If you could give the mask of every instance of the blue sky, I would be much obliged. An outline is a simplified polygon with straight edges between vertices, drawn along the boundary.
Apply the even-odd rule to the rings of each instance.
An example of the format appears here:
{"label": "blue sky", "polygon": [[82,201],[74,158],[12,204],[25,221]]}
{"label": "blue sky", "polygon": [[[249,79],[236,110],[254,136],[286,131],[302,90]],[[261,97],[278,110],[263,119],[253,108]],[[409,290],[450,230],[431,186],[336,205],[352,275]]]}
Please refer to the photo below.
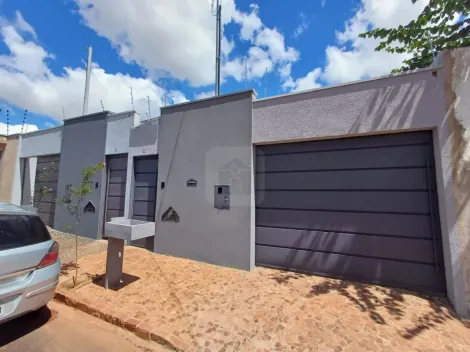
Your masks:
{"label": "blue sky", "polygon": [[[209,0],[50,0],[46,2],[23,0],[0,0],[0,129],[6,121],[5,111],[9,109],[10,125],[20,125],[27,108],[27,123],[42,129],[61,124],[61,119],[80,115],[83,98],[84,70],[88,44],[93,46],[93,67],[89,112],[101,111],[101,99],[105,108],[116,112],[132,108],[128,87],[133,86],[136,110],[147,119],[147,95],[151,102],[152,116],[157,115],[160,106],[208,96],[213,92],[215,37],[215,17],[211,16]],[[405,57],[374,52],[377,42],[372,39],[358,39],[357,35],[366,29],[378,26],[395,26],[412,20],[421,10],[427,0],[420,0],[416,6],[409,0],[223,0],[224,37],[222,73],[223,77],[222,94],[253,87],[259,98],[309,89],[386,74],[399,65]]]}

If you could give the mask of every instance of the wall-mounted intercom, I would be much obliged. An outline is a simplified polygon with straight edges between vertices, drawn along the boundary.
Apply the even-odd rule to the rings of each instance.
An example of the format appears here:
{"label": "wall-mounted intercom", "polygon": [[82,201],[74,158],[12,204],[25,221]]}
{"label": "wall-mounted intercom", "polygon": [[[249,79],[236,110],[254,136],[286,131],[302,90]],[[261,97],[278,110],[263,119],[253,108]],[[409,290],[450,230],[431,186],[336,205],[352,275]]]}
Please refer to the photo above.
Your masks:
{"label": "wall-mounted intercom", "polygon": [[223,210],[225,209],[228,210],[230,209],[230,186],[228,185],[215,185],[214,188],[214,206],[216,209]]}

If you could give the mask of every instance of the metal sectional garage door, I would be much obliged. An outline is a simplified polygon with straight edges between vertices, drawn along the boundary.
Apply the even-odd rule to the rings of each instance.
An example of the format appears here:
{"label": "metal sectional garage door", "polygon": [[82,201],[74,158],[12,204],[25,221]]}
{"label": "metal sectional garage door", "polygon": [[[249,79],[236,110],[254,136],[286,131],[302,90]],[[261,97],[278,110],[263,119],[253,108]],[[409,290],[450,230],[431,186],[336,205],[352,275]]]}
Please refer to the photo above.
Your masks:
{"label": "metal sectional garage door", "polygon": [[111,218],[124,216],[125,196],[127,173],[127,154],[120,154],[122,155],[110,156],[107,157],[108,174],[108,179],[106,203],[106,221],[109,222]]}
{"label": "metal sectional garage door", "polygon": [[257,147],[256,200],[256,261],[259,265],[362,281],[435,293],[445,294],[445,285],[431,132],[413,132],[388,135],[259,146]]}
{"label": "metal sectional garage door", "polygon": [[134,160],[134,167],[135,185],[134,192],[133,215],[133,219],[154,222],[155,220],[156,192],[156,188],[158,173],[158,158],[155,154],[151,156],[141,157],[136,157]]}
{"label": "metal sectional garage door", "polygon": [[[57,189],[60,161],[60,155],[51,155],[47,156],[37,157],[37,165],[36,165],[34,206],[38,209],[38,214],[46,225],[53,227],[54,223],[54,218],[56,205],[55,201],[57,194]],[[40,191],[46,187],[51,191],[47,193]]]}

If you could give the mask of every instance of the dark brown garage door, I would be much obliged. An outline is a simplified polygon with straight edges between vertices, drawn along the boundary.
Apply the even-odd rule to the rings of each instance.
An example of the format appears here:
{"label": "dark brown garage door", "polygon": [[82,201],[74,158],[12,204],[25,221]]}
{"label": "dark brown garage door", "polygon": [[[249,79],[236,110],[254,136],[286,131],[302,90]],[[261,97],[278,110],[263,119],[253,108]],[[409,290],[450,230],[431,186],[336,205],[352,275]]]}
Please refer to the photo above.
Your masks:
{"label": "dark brown garage door", "polygon": [[[56,204],[57,189],[60,161],[60,155],[51,155],[47,156],[37,157],[34,194],[34,205],[38,210],[38,214],[46,225],[53,227],[54,225],[54,219]],[[50,190],[46,192],[41,192],[41,190],[45,190],[46,188]]]}
{"label": "dark brown garage door", "polygon": [[388,135],[262,146],[257,146],[256,200],[256,263],[260,265],[350,279],[441,294],[445,294],[445,287],[432,141],[431,131]]}
{"label": "dark brown garage door", "polygon": [[109,222],[114,217],[120,217],[124,216],[125,196],[127,173],[127,154],[119,154],[121,155],[111,156],[107,156],[108,179],[106,203],[106,221]]}

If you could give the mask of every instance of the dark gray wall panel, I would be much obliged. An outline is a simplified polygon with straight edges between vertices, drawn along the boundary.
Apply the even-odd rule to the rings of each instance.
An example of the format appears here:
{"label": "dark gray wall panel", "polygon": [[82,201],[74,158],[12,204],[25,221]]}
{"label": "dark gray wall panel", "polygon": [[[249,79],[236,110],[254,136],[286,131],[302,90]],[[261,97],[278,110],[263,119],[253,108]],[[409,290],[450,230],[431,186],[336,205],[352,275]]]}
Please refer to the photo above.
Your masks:
{"label": "dark gray wall panel", "polygon": [[372,148],[419,144],[432,144],[432,136],[427,130],[423,132],[388,134],[373,136],[355,137],[344,139],[338,139],[320,140],[313,142],[286,143],[270,145],[261,145],[257,147],[257,155],[266,154],[295,153],[311,151],[345,150],[349,149]]}
{"label": "dark gray wall panel", "polygon": [[262,201],[258,205],[259,208],[295,209],[312,210],[351,211],[399,213],[404,213],[427,214],[429,211],[429,202],[427,192],[405,192],[371,191],[367,192],[353,191],[256,191],[256,197]]}
{"label": "dark gray wall panel", "polygon": [[107,165],[109,170],[127,170],[127,154],[123,155],[109,156],[107,159]]}
{"label": "dark gray wall panel", "polygon": [[261,173],[256,173],[256,184],[260,186],[258,189],[279,190],[287,189],[298,190],[374,190],[382,189],[395,190],[426,190],[426,168],[418,168],[416,169],[389,169],[367,170],[346,170],[318,172],[319,171],[309,172]]}
{"label": "dark gray wall panel", "polygon": [[312,229],[320,231],[332,231],[381,235],[410,237],[419,238],[431,238],[431,228],[428,216],[418,215],[385,214],[363,213],[340,213],[336,212],[281,210],[264,209],[256,209],[256,222],[257,226],[270,227],[300,229]]}
{"label": "dark gray wall panel", "polygon": [[431,240],[423,241],[420,239],[414,239],[368,235],[358,235],[333,231],[329,232],[272,228],[268,228],[258,227],[257,231],[256,244],[283,247],[288,247],[323,252],[330,252],[334,253],[378,258],[385,259],[395,259],[412,262],[417,262],[425,264],[432,264],[434,261],[432,244]]}
{"label": "dark gray wall panel", "polygon": [[[155,208],[155,202],[139,201],[134,200],[133,206],[133,210],[134,216],[151,216],[152,212],[154,212]],[[155,216],[154,214],[153,217]]]}
{"label": "dark gray wall panel", "polygon": [[417,132],[391,135],[319,141],[257,147],[256,204],[256,262],[261,265],[354,279],[444,294],[445,286],[436,185],[433,163],[432,132]]}
{"label": "dark gray wall panel", "polygon": [[389,260],[380,260],[371,258],[357,257],[328,253],[323,253],[281,248],[260,246],[256,245],[256,262],[269,266],[285,269],[305,271],[316,274],[370,282],[374,283],[407,288],[421,291],[437,293],[444,293],[445,283],[440,271],[436,271],[432,265],[425,265]]}
{"label": "dark gray wall panel", "polygon": [[108,196],[122,196],[124,193],[125,195],[125,190],[126,184],[124,183],[119,183],[115,184],[109,184],[107,190]]}
{"label": "dark gray wall panel", "polygon": [[158,175],[158,155],[149,155],[151,156],[134,157],[134,176],[135,182],[134,187],[133,218],[137,220],[155,221],[156,193],[156,186]]}
{"label": "dark gray wall panel", "polygon": [[127,178],[127,171],[125,170],[113,170],[115,171],[110,171],[109,178],[109,182],[112,183],[125,183]]}
{"label": "dark gray wall panel", "polygon": [[325,170],[375,168],[421,167],[425,167],[430,148],[426,145],[416,145],[412,146],[403,146],[390,148],[370,149],[358,149],[337,151],[305,153],[297,154],[279,154],[273,155],[257,156],[257,172],[303,171],[310,170]]}
{"label": "dark gray wall panel", "polygon": [[135,168],[135,172],[138,173],[151,173],[155,174],[157,171],[158,165],[158,161],[156,157],[152,157],[154,158],[145,158],[147,159],[141,158],[136,158]]}
{"label": "dark gray wall panel", "polygon": [[105,218],[107,222],[111,220],[112,217],[120,217],[124,216],[125,200],[125,194],[127,174],[127,154],[121,154],[107,157],[108,177],[106,204],[106,214]]}
{"label": "dark gray wall panel", "polygon": [[[56,203],[58,184],[60,164],[60,155],[51,155],[45,156],[37,157],[34,194],[35,201],[34,202],[34,206],[38,209],[38,213],[45,224],[54,227],[54,219],[56,208]],[[41,197],[39,190],[45,187],[49,188],[49,192]]]}
{"label": "dark gray wall panel", "polygon": [[143,174],[135,174],[135,187],[155,187],[157,182],[157,178],[156,180],[154,173],[145,173]]}
{"label": "dark gray wall panel", "polygon": [[154,202],[156,198],[156,187],[136,187],[134,191],[134,200],[141,201],[150,201]]}
{"label": "dark gray wall panel", "polygon": [[115,210],[120,210],[124,209],[125,201],[125,197],[120,197],[108,196],[108,210],[112,209]]}

